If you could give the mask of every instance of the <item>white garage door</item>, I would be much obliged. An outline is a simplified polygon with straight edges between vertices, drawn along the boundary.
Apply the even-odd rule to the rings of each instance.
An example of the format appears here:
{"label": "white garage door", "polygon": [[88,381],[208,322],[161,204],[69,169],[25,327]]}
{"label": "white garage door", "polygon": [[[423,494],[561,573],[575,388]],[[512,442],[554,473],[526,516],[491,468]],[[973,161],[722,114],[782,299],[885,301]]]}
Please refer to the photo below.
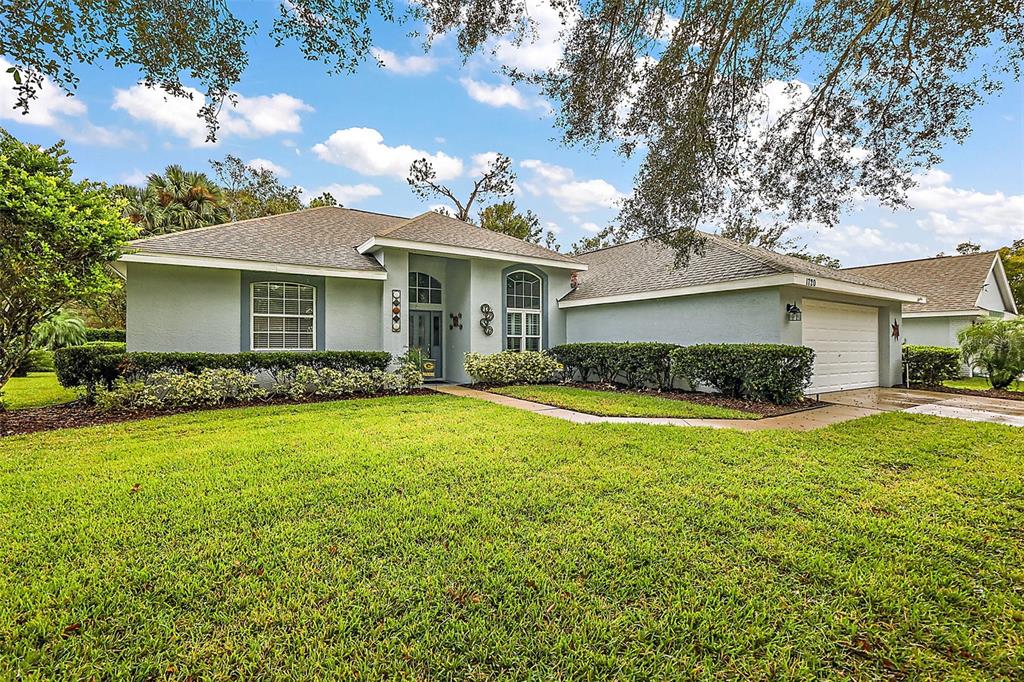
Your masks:
{"label": "white garage door", "polygon": [[803,334],[803,344],[815,350],[814,373],[808,393],[815,393],[878,386],[879,380],[878,309],[871,307],[804,299],[802,320]]}

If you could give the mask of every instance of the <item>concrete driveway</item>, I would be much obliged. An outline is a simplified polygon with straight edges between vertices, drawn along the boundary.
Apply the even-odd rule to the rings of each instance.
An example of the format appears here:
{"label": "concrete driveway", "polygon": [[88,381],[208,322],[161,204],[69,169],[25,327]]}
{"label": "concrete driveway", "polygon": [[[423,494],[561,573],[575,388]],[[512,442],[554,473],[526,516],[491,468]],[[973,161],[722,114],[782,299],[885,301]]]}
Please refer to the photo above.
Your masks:
{"label": "concrete driveway", "polygon": [[901,388],[869,388],[821,394],[820,399],[824,402],[875,411],[903,411],[915,413],[1024,427],[1024,401],[1020,401]]}

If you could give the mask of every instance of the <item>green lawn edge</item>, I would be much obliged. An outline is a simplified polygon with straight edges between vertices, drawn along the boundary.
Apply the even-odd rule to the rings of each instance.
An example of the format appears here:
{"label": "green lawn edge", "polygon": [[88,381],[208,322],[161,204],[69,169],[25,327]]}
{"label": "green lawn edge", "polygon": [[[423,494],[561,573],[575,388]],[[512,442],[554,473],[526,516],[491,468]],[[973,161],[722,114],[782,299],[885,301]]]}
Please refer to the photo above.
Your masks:
{"label": "green lawn edge", "polygon": [[57,405],[74,401],[79,398],[79,393],[72,389],[67,389],[60,385],[54,372],[30,372],[24,377],[12,377],[3,388],[0,397],[3,407],[8,410],[12,410]]}

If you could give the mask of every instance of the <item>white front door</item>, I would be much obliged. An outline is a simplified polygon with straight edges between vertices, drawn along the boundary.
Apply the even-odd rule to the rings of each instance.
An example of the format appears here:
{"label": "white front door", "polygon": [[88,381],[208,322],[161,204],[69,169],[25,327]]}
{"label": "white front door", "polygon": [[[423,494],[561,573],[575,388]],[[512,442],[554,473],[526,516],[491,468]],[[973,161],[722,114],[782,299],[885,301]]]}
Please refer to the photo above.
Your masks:
{"label": "white front door", "polygon": [[812,382],[807,392],[812,394],[825,392],[879,386],[879,352],[878,309],[873,307],[804,299],[802,305],[803,344],[815,350],[814,370]]}

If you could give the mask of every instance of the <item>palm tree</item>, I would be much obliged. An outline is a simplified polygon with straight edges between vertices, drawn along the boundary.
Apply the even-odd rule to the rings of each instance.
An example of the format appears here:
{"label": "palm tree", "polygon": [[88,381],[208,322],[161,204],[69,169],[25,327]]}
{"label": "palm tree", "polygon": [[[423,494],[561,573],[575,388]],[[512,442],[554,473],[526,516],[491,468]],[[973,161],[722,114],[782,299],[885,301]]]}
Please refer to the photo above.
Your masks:
{"label": "palm tree", "polygon": [[64,347],[84,344],[87,340],[85,324],[82,319],[68,312],[61,311],[46,321],[36,325],[33,331],[35,347],[53,350]]}
{"label": "palm tree", "polygon": [[149,174],[145,188],[119,184],[114,187],[114,193],[126,201],[124,216],[140,227],[143,236],[162,234],[222,223],[230,219],[223,190],[204,173],[184,170],[180,165],[168,165],[162,174]]}
{"label": "palm tree", "polygon": [[1006,388],[1024,372],[1024,319],[998,320],[989,320],[966,327],[957,334],[963,358],[972,365],[979,366],[986,370],[992,386],[997,389]]}

